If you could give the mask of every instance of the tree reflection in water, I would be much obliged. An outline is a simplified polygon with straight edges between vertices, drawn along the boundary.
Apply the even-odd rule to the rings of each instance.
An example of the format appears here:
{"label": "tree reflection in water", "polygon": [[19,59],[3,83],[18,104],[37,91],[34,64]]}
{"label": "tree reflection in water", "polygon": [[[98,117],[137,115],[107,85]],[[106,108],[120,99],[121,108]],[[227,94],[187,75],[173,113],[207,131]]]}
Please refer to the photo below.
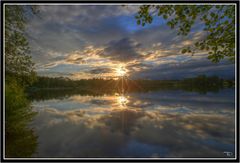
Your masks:
{"label": "tree reflection in water", "polygon": [[[27,143],[22,141],[19,145],[8,145],[10,149],[15,146],[16,155],[22,144],[26,144],[23,148],[30,142],[29,152],[16,157],[24,157],[23,155],[31,157],[73,157],[77,158],[82,157],[225,157],[221,152],[226,151],[234,152],[234,90],[227,89],[216,93],[199,94],[191,92],[177,91],[160,91],[129,93],[126,91],[113,92],[109,94],[97,94],[89,92],[72,92],[68,90],[64,93],[65,90],[53,91],[48,90],[48,96],[44,96],[47,90],[45,90],[41,93],[36,92],[39,96],[32,96],[34,110],[38,110],[38,114],[31,125],[35,128],[39,143],[36,152],[31,156],[31,152],[35,150],[36,141],[33,132],[29,129]],[[9,136],[9,142],[13,142]]]}
{"label": "tree reflection in water", "polygon": [[5,131],[6,147],[5,145],[6,151],[6,157],[9,158],[9,157],[14,158],[31,157],[34,152],[35,152],[37,145],[37,137],[32,129],[28,126],[31,121],[36,114],[36,112],[33,112],[31,106],[30,102],[27,99],[22,88],[15,82],[10,82],[12,83],[6,83],[5,91],[6,89],[5,95],[6,101],[6,105],[5,109],[6,113],[6,123],[5,127],[6,127]]}

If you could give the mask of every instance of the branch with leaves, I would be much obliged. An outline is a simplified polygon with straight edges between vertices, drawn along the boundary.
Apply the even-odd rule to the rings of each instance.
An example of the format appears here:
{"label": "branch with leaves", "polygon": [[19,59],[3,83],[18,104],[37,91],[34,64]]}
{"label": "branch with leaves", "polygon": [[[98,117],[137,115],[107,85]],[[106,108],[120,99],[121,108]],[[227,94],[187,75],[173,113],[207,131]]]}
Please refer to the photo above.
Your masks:
{"label": "branch with leaves", "polygon": [[15,77],[22,85],[29,84],[33,82],[35,78],[36,75],[34,69],[34,64],[31,59],[30,52],[29,44],[25,34],[25,27],[28,20],[28,16],[27,14],[31,13],[36,14],[37,10],[36,7],[32,6],[9,5],[8,5],[6,5],[5,8],[5,39],[4,37],[5,45],[5,63],[6,75]]}
{"label": "branch with leaves", "polygon": [[235,5],[144,5],[139,7],[138,13],[136,16],[137,24],[144,26],[147,24],[151,24],[155,15],[162,17],[167,21],[167,25],[172,29],[178,29],[178,35],[182,35],[184,36],[188,35],[196,21],[200,21],[204,26],[203,32],[204,30],[207,35],[202,40],[196,41],[193,45],[185,47],[182,51],[182,53],[194,53],[199,50],[208,52],[208,58],[213,62],[218,62],[225,57],[232,61],[236,60],[235,59]]}

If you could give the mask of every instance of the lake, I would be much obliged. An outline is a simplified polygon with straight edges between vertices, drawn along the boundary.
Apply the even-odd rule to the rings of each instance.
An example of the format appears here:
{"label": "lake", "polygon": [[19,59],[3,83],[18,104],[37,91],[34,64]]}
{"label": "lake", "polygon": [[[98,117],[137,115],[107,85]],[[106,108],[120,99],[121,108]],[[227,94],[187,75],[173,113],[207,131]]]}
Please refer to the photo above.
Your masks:
{"label": "lake", "polygon": [[[234,89],[223,89],[218,92],[202,94],[177,90],[122,94],[107,94],[96,96],[80,94],[44,99],[33,99],[32,105],[34,110],[38,113],[34,118],[30,125],[38,137],[38,146],[36,152],[32,157],[45,158],[85,158],[89,157],[94,158],[105,157],[130,158],[147,158],[151,157],[172,158],[211,158],[234,157],[235,149],[235,93]],[[232,152],[228,156],[223,152]]]}

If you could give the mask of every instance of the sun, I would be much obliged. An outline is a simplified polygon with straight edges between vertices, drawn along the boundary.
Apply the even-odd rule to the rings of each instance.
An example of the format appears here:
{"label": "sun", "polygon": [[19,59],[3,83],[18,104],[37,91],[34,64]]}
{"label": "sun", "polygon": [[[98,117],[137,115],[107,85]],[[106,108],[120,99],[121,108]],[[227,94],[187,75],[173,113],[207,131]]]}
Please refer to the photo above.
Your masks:
{"label": "sun", "polygon": [[126,68],[122,67],[124,66],[119,66],[121,67],[116,68],[116,73],[115,71],[116,75],[116,76],[121,77],[126,76],[127,75],[127,71]]}

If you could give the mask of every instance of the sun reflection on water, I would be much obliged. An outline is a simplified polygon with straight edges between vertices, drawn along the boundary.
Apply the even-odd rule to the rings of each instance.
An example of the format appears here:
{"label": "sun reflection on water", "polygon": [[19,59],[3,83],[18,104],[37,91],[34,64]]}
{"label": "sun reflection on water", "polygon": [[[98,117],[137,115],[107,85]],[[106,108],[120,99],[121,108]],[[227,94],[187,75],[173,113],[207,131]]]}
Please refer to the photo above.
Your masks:
{"label": "sun reflection on water", "polygon": [[126,96],[122,95],[121,95],[117,97],[117,100],[120,107],[126,107],[126,106],[129,101]]}

